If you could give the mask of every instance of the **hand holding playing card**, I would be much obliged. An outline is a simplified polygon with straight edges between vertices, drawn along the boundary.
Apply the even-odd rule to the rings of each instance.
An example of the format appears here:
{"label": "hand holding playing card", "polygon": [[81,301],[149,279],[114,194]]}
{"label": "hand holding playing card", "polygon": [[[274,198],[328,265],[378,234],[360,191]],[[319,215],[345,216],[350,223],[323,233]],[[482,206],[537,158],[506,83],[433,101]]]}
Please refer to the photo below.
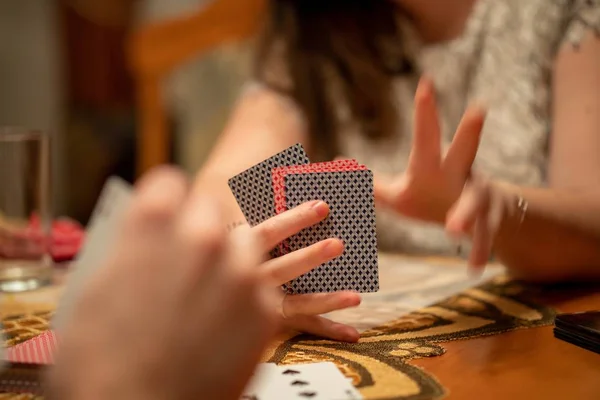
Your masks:
{"label": "hand holding playing card", "polygon": [[[357,293],[345,291],[330,293],[316,293],[292,295],[285,295],[280,291],[281,304],[280,313],[283,325],[288,328],[336,340],[354,342],[358,340],[359,334],[356,329],[342,324],[335,323],[320,316],[320,314],[355,306],[360,303],[360,297]],[[337,239],[326,239],[309,246],[267,261],[261,267],[266,277],[275,286],[280,286],[307,273],[320,265],[338,257],[343,253],[344,247],[343,243]],[[282,241],[304,229],[319,223],[328,216],[329,208],[323,201],[312,201],[301,205],[267,220],[250,229],[255,236],[259,238],[260,250],[265,254]]]}
{"label": "hand holding playing card", "polygon": [[85,285],[83,294],[59,332],[60,342],[52,382],[56,398],[67,399],[101,398],[112,399],[194,399],[203,398],[234,399],[239,396],[252,372],[264,347],[275,331],[277,299],[278,293],[259,270],[260,255],[252,234],[226,234],[217,208],[209,201],[188,190],[186,180],[180,172],[162,169],[151,173],[141,181],[132,199],[109,259]]}
{"label": "hand holding playing card", "polygon": [[475,266],[487,262],[494,233],[499,223],[500,198],[490,184],[480,177],[475,177],[471,170],[477,151],[486,113],[480,108],[472,106],[468,108],[464,115],[446,155],[442,158],[441,149],[441,135],[433,84],[428,78],[422,78],[415,97],[414,139],[407,169],[400,177],[389,179],[378,176],[375,182],[375,196],[378,203],[390,208],[407,217],[425,221],[446,224],[449,231],[454,234],[474,234],[474,244],[470,260]]}
{"label": "hand holding playing card", "polygon": [[262,249],[275,257],[267,264],[279,266],[282,271],[288,266],[288,272],[278,276],[274,283],[283,287],[287,294],[283,299],[282,309],[286,325],[300,331],[339,340],[356,341],[360,337],[354,328],[332,323],[318,315],[359,304],[360,298],[356,292],[376,292],[379,288],[378,261],[372,172],[354,160],[311,164],[302,146],[297,143],[229,179],[229,185],[247,221],[261,237],[266,230],[270,238]]}

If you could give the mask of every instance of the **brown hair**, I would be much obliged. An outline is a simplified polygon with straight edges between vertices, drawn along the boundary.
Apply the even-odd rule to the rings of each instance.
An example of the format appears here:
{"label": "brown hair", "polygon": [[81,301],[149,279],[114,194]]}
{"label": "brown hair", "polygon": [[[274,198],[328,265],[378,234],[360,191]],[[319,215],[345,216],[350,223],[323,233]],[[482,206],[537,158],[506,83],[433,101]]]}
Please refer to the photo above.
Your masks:
{"label": "brown hair", "polygon": [[[396,111],[392,97],[392,79],[397,75],[409,72],[413,69],[401,49],[395,6],[386,0],[270,0],[269,17],[257,51],[254,77],[276,90],[282,91],[293,98],[307,117],[312,142],[318,145],[327,158],[334,156],[338,150],[335,140],[337,125],[336,111],[328,90],[332,77],[339,85],[340,92],[349,108],[353,119],[357,122],[366,136],[375,139],[389,136],[396,127]],[[288,87],[282,87],[268,78],[269,70],[276,47],[281,46],[283,50],[282,60],[277,58],[291,83]]]}

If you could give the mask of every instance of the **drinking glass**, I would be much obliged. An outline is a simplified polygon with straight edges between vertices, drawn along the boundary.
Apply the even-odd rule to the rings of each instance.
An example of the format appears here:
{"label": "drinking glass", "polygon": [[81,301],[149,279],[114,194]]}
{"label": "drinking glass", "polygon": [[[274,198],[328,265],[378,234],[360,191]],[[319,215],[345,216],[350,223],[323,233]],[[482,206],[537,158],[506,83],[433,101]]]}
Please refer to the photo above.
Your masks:
{"label": "drinking glass", "polygon": [[52,275],[52,259],[49,251],[51,223],[50,198],[50,138],[45,132],[23,128],[9,127],[0,127],[0,292],[20,292],[39,288],[50,282]]}

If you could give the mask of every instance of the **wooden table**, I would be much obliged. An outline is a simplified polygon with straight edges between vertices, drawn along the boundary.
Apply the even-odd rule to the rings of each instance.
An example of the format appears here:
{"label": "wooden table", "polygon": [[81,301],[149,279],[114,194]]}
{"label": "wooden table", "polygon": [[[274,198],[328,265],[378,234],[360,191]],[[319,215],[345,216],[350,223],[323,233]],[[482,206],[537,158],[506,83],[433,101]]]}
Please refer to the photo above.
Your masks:
{"label": "wooden table", "polygon": [[[588,351],[554,338],[551,326],[515,331],[488,337],[477,338],[465,341],[450,342],[443,344],[447,351],[447,357],[414,360],[414,364],[424,369],[438,378],[449,392],[449,398],[462,399],[478,398],[483,399],[508,399],[512,400],[529,399],[600,399],[600,355]],[[549,298],[547,304],[563,312],[573,312],[600,309],[600,288],[575,289],[561,297]]]}
{"label": "wooden table", "polygon": [[[443,356],[417,359],[407,362],[421,368],[436,378],[444,388],[449,399],[583,399],[600,399],[600,355],[579,348],[554,338],[551,325],[459,341],[442,343],[447,352]],[[546,304],[562,312],[570,312],[600,309],[600,286],[572,285],[545,297]],[[56,304],[64,281],[64,273],[58,273],[55,285],[40,291],[4,297],[0,306],[21,310],[34,309],[41,304]],[[387,264],[407,262],[405,258],[392,258]],[[449,268],[461,264],[446,260],[441,263]],[[430,262],[419,258],[419,262]],[[439,259],[433,262],[440,263]]]}

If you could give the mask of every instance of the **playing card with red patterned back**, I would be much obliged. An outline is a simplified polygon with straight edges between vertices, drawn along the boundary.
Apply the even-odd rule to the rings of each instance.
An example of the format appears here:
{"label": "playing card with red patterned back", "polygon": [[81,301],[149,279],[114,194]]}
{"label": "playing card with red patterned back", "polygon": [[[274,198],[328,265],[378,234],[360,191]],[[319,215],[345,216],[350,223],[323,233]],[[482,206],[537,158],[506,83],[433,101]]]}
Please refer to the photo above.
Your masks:
{"label": "playing card with red patterned back", "polygon": [[[290,174],[322,173],[327,172],[337,172],[363,170],[367,170],[366,166],[358,164],[357,160],[349,159],[347,160],[340,160],[302,165],[276,168],[272,170],[274,199],[275,204],[276,214],[279,214],[287,210],[284,181],[286,176]],[[288,241],[284,240],[278,247],[279,251],[278,254],[283,255],[289,253],[289,248]]]}
{"label": "playing card with red patterned back", "polygon": [[353,159],[346,160],[339,160],[327,162],[314,163],[303,165],[287,166],[274,168],[272,171],[272,181],[276,215],[286,211],[287,209],[285,202],[284,183],[285,176],[288,174],[297,173],[307,173],[330,172],[342,171],[363,170],[368,169],[363,165],[359,165],[357,161]]}
{"label": "playing card with red patterned back", "polygon": [[5,361],[16,364],[24,364],[47,365],[54,363],[54,356],[57,346],[57,338],[54,332],[50,330],[45,332],[38,336],[12,347],[6,349]]}

